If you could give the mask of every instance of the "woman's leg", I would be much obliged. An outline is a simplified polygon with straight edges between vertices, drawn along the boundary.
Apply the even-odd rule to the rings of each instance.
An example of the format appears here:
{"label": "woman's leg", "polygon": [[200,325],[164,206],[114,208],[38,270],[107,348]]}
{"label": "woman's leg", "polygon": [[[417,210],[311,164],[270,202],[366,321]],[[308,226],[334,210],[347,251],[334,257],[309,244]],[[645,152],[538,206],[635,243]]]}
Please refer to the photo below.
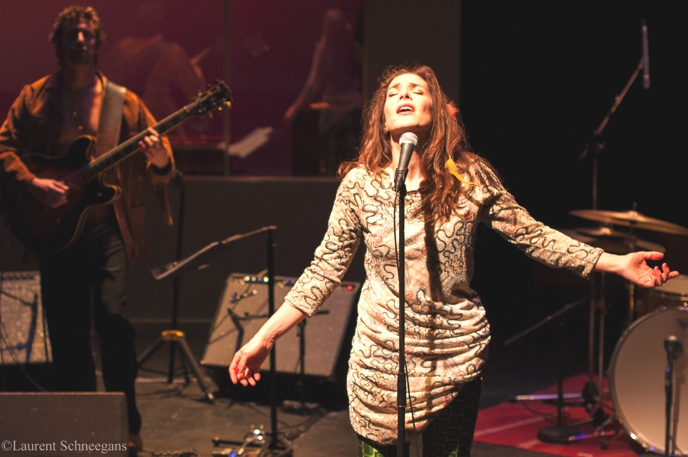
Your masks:
{"label": "woman's leg", "polygon": [[464,385],[458,395],[433,421],[423,433],[423,457],[469,457],[471,449],[475,427],[477,421],[480,396],[482,392],[482,379],[478,378]]}
{"label": "woman's leg", "polygon": [[[358,435],[358,457],[397,457],[397,445],[385,446]],[[409,443],[406,443],[405,448],[405,456],[408,457],[410,448]]]}

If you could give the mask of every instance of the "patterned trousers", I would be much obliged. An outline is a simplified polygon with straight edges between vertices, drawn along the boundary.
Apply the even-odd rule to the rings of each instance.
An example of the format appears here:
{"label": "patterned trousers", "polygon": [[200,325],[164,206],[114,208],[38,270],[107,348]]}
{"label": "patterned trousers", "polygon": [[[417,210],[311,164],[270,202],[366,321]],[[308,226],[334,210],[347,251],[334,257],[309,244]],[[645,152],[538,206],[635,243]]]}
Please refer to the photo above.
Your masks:
{"label": "patterned trousers", "polygon": [[[479,400],[482,390],[482,379],[478,378],[464,385],[456,398],[444,409],[438,415],[422,434],[423,444],[423,457],[469,457],[478,415]],[[397,453],[397,445],[382,446],[359,435],[358,452],[358,457],[395,457]],[[410,443],[406,443],[405,450],[405,456],[409,456]]]}

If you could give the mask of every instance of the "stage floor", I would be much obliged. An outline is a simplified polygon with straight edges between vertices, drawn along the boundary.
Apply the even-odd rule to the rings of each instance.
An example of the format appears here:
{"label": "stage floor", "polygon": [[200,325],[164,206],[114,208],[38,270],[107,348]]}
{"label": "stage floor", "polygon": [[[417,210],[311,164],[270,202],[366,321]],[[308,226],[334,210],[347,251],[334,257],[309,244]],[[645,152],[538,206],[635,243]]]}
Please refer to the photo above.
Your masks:
{"label": "stage floor", "polygon": [[[271,431],[271,410],[266,384],[260,394],[247,396],[239,389],[234,388],[234,394],[219,395],[211,405],[195,380],[184,386],[183,377],[176,377],[173,385],[168,385],[165,374],[169,369],[169,345],[164,345],[142,367],[137,384],[138,402],[143,419],[142,434],[146,455],[171,455],[195,452],[199,455],[208,456],[224,449],[237,449],[237,445],[214,446],[214,437],[240,442],[256,427],[264,426],[267,432]],[[530,393],[550,387],[556,383],[560,359],[556,344],[547,341],[551,334],[546,331],[527,338],[507,348],[496,344],[485,372],[484,392],[481,401],[481,410],[487,410],[508,401],[510,396]],[[324,408],[313,402],[306,401],[311,408],[307,413],[298,414],[280,404],[276,409],[277,429],[293,445],[293,456],[325,457],[356,456],[356,436],[350,426],[345,402],[333,401]],[[571,449],[557,453],[556,446],[549,450],[549,454],[495,444],[475,442],[472,455],[479,457],[531,457],[547,455],[569,455]],[[564,361],[566,377],[581,375],[581,368],[586,366],[586,351],[579,338],[569,347]],[[198,337],[187,340],[192,352],[201,360],[206,339]],[[154,340],[153,336],[140,336],[138,342],[141,351]],[[290,389],[281,381],[279,388],[282,396]],[[520,441],[537,440],[537,436],[521,437]],[[287,401],[287,405],[301,404]],[[260,382],[269,384],[269,378]]]}

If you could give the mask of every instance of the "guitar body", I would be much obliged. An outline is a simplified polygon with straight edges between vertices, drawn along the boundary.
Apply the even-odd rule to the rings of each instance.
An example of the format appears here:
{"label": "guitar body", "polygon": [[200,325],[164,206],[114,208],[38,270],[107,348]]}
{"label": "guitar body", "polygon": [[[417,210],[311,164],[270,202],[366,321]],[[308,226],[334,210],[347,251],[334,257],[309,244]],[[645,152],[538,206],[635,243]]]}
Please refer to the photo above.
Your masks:
{"label": "guitar body", "polygon": [[46,206],[23,188],[7,188],[3,191],[5,212],[8,224],[17,238],[28,248],[41,252],[58,252],[72,245],[80,235],[89,211],[93,208],[106,205],[118,198],[121,192],[119,187],[102,184],[102,177],[82,183],[75,172],[88,163],[94,142],[93,138],[84,136],[76,139],[63,157],[56,158],[39,155],[22,156],[22,160],[30,170],[40,178],[44,178],[64,181],[70,188],[67,198],[67,203],[56,208]]}
{"label": "guitar body", "polygon": [[[10,186],[6,184],[3,188],[3,204],[7,221],[13,232],[24,245],[39,252],[58,252],[72,245],[79,237],[90,210],[109,204],[120,197],[121,191],[120,187],[103,184],[103,172],[140,150],[139,143],[149,133],[144,130],[97,158],[93,158],[91,153],[95,141],[91,136],[78,137],[63,156],[58,158],[36,155],[27,155],[20,157],[28,168],[40,178],[44,178],[63,181],[69,188],[67,203],[57,208],[49,208],[29,193],[23,185]],[[152,127],[161,135],[168,131],[191,116],[204,114],[214,107],[231,106],[231,91],[221,80],[183,108],[172,114]]]}

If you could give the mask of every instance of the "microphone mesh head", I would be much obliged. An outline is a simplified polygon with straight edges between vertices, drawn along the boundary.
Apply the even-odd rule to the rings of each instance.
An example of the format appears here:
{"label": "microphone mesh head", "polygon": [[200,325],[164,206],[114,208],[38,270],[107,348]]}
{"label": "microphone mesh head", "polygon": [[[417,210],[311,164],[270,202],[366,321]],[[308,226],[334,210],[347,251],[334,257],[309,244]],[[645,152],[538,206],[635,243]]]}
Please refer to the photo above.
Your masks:
{"label": "microphone mesh head", "polygon": [[415,146],[417,145],[418,141],[418,136],[411,132],[407,132],[403,134],[402,134],[399,141],[399,144],[409,143],[414,145]]}

